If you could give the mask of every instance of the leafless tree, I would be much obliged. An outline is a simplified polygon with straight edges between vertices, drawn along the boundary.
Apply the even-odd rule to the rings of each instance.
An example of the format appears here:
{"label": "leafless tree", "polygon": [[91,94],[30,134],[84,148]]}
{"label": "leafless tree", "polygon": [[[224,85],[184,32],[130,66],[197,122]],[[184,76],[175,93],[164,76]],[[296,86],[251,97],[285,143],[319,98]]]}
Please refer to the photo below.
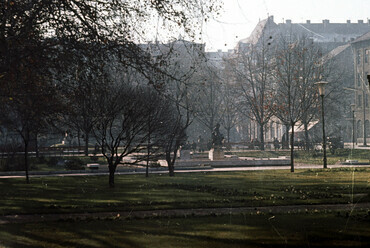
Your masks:
{"label": "leafless tree", "polygon": [[233,71],[234,76],[237,87],[239,93],[237,98],[239,110],[240,112],[249,118],[257,122],[259,126],[260,149],[264,150],[264,129],[272,115],[270,108],[272,96],[272,74],[271,76],[273,62],[271,49],[269,43],[256,45],[251,44],[243,49],[240,49],[235,55],[235,56],[229,59],[227,68]]}
{"label": "leafless tree", "polygon": [[241,116],[238,110],[237,104],[235,100],[237,97],[237,90],[236,85],[234,80],[233,82],[233,77],[229,75],[227,70],[224,70],[222,79],[223,83],[221,91],[222,96],[221,111],[222,115],[221,116],[221,122],[226,131],[226,141],[230,144],[230,135],[231,131],[241,120]]}
{"label": "leafless tree", "polygon": [[115,187],[114,176],[117,166],[121,163],[123,158],[129,155],[144,150],[143,145],[147,140],[148,133],[146,129],[147,127],[147,118],[148,114],[146,106],[145,96],[138,85],[137,87],[132,81],[136,78],[126,72],[120,80],[111,79],[111,80],[106,79],[106,84],[99,89],[99,95],[97,96],[98,106],[95,110],[97,116],[95,126],[93,130],[95,138],[101,149],[103,155],[106,159],[108,163],[109,173],[109,183],[110,187]]}
{"label": "leafless tree", "polygon": [[317,92],[317,88],[314,84],[322,74],[322,66],[320,66],[321,53],[319,49],[313,44],[311,40],[304,37],[297,37],[293,35],[289,37],[282,37],[279,41],[277,49],[274,74],[275,78],[275,101],[272,107],[274,113],[284,124],[288,124],[291,128],[290,144],[291,146],[291,172],[294,172],[294,128],[298,121],[309,121],[310,116],[312,109],[316,107],[318,99]]}
{"label": "leafless tree", "polygon": [[197,87],[194,91],[194,93],[197,97],[196,102],[196,119],[204,126],[208,129],[210,134],[214,128],[216,124],[221,122],[222,114],[222,82],[219,71],[215,67],[208,63],[204,61],[199,66],[196,83]]}
{"label": "leafless tree", "polygon": [[158,47],[160,56],[166,58],[165,63],[161,63],[162,69],[168,73],[166,75],[160,74],[161,78],[154,85],[161,94],[169,101],[168,103],[171,107],[169,114],[165,121],[166,125],[164,137],[162,144],[168,166],[170,176],[174,176],[174,167],[178,151],[181,145],[185,144],[187,138],[186,131],[189,126],[193,121],[197,105],[197,96],[196,92],[199,81],[198,66],[203,61],[204,49],[203,44],[199,44],[179,39],[168,44],[164,44]]}

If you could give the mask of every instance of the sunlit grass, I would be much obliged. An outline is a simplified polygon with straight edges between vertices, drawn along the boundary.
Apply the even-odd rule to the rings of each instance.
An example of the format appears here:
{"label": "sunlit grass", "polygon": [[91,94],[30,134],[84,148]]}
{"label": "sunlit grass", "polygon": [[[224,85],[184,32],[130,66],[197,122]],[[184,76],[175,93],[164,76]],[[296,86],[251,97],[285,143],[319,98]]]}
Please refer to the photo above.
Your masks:
{"label": "sunlit grass", "polygon": [[31,178],[31,184],[25,184],[24,179],[1,179],[0,184],[0,214],[49,213],[124,211],[177,208],[239,207],[247,207],[304,204],[324,204],[366,202],[370,201],[369,190],[370,168],[345,168],[341,169],[320,169],[298,170],[293,174],[286,170],[233,172],[223,173],[205,173],[177,174],[174,178],[166,175],[151,175],[148,179],[141,175],[126,175],[116,176],[116,188],[112,189],[108,187],[108,176],[60,177]]}

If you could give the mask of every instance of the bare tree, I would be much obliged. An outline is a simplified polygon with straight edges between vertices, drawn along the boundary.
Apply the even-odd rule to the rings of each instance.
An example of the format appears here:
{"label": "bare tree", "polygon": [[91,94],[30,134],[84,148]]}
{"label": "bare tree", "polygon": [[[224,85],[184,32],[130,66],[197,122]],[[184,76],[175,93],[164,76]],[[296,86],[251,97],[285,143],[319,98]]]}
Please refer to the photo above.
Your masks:
{"label": "bare tree", "polygon": [[232,81],[232,79],[226,76],[223,80],[224,84],[222,86],[222,96],[221,111],[222,115],[221,118],[221,122],[223,126],[226,130],[226,140],[229,144],[230,142],[230,134],[232,129],[239,123],[240,123],[240,118],[241,120],[238,110],[237,103],[235,102],[235,98],[237,94],[236,91],[235,86],[236,88],[235,82]]}
{"label": "bare tree", "polygon": [[296,37],[292,35],[289,38],[283,37],[279,40],[279,45],[277,48],[275,68],[274,72],[275,80],[275,102],[272,108],[275,116],[281,120],[283,124],[288,124],[291,128],[290,144],[291,146],[291,172],[294,172],[294,128],[297,122],[303,120],[307,121],[309,114],[316,105],[318,100],[316,87],[314,84],[318,79],[322,72],[322,68],[320,64],[321,53],[317,47],[313,44],[311,40],[304,37]]}
{"label": "bare tree", "polygon": [[204,126],[208,129],[209,133],[211,133],[216,124],[221,122],[222,110],[222,82],[219,73],[215,67],[204,62],[199,65],[198,73],[196,79],[197,89],[194,89],[194,93],[197,97],[196,102],[196,119]]}
{"label": "bare tree", "polygon": [[[0,11],[0,89],[8,89],[1,101],[6,101],[16,95],[18,96],[24,93],[14,82],[19,81],[15,77],[29,73],[21,65],[23,60],[36,61],[46,69],[38,72],[44,83],[51,69],[57,70],[51,62],[39,59],[44,55],[55,58],[54,54],[73,48],[75,41],[100,44],[112,49],[119,51],[121,63],[138,71],[149,78],[152,70],[161,70],[142,50],[136,42],[142,41],[144,36],[152,27],[149,21],[154,18],[161,18],[165,27],[175,30],[180,30],[195,38],[196,29],[211,12],[218,10],[217,0],[204,2],[199,0],[183,1],[166,0],[162,1],[113,1],[105,0],[99,1],[93,0],[79,1],[75,0],[57,1],[42,0],[38,1],[31,1],[16,0],[2,2],[2,11]],[[27,106],[28,102],[24,102],[23,106],[18,105],[19,116],[24,116],[23,120],[28,119]],[[40,80],[29,80],[35,90],[44,89],[38,85]],[[25,132],[23,136],[28,140],[29,128],[21,129]],[[39,109],[49,109],[41,103]],[[38,111],[39,118],[42,119],[42,111]],[[15,73],[14,68],[18,69]]]}
{"label": "bare tree", "polygon": [[264,151],[264,129],[272,115],[270,108],[272,96],[272,74],[271,76],[272,68],[272,52],[269,44],[265,44],[255,45],[251,44],[245,48],[238,51],[235,56],[229,59],[227,68],[233,71],[238,91],[238,95],[237,99],[240,112],[258,123],[259,129],[260,149]]}
{"label": "bare tree", "polygon": [[97,117],[96,123],[93,130],[94,136],[100,147],[103,155],[106,159],[108,163],[109,173],[109,187],[115,187],[114,176],[117,166],[122,162],[122,158],[139,151],[143,149],[143,145],[147,140],[147,115],[148,115],[145,98],[141,90],[132,83],[132,77],[127,72],[122,79],[118,81],[114,80],[110,81],[106,80],[106,84],[100,88],[97,100],[100,106],[95,109]]}
{"label": "bare tree", "polygon": [[166,58],[165,63],[161,63],[163,71],[167,72],[167,75],[159,74],[161,76],[154,86],[167,99],[170,106],[169,114],[164,123],[166,123],[164,137],[162,144],[168,166],[170,176],[174,176],[174,167],[178,150],[185,143],[187,138],[186,133],[187,129],[193,121],[196,108],[198,103],[196,92],[199,81],[198,66],[204,60],[204,45],[186,41],[180,39],[167,44],[163,44],[157,47],[162,58]]}
{"label": "bare tree", "polygon": [[2,88],[4,95],[0,108],[2,113],[3,124],[9,131],[14,131],[19,134],[23,142],[24,148],[24,164],[26,175],[26,182],[29,183],[29,175],[28,177],[29,165],[28,156],[30,143],[36,139],[38,134],[47,126],[50,120],[55,118],[63,105],[59,100],[57,91],[55,87],[49,83],[49,78],[45,78],[45,73],[41,62],[44,61],[40,55],[36,56],[33,54],[25,58],[25,57],[18,61],[18,67],[12,68],[7,74],[9,81],[3,83],[4,88]]}

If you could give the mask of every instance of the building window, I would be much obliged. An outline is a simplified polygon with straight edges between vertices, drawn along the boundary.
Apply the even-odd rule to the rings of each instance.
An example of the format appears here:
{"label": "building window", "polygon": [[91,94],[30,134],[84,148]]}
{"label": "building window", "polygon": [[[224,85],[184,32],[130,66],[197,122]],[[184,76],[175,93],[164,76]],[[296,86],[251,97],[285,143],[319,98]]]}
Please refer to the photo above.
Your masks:
{"label": "building window", "polygon": [[357,137],[362,137],[363,133],[363,128],[361,120],[358,120],[357,123]]}
{"label": "building window", "polygon": [[365,52],[365,63],[369,63],[369,58],[370,60],[369,56],[370,58],[370,50],[368,49],[366,49]]}
{"label": "building window", "polygon": [[365,98],[365,105],[368,109],[369,105],[368,100],[368,95],[366,95]]}
{"label": "building window", "polygon": [[360,87],[361,85],[361,76],[358,72],[357,74],[357,86]]}
{"label": "building window", "polygon": [[362,107],[362,96],[360,95],[358,95],[358,107]]}
{"label": "building window", "polygon": [[357,64],[360,64],[361,62],[361,51],[359,50],[357,50],[357,57],[356,55],[357,59]]}

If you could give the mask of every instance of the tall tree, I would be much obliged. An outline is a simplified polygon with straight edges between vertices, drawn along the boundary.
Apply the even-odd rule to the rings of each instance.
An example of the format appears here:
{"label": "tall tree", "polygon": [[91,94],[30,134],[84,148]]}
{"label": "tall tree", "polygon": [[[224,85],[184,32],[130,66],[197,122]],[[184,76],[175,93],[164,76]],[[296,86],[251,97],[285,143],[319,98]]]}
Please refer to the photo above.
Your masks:
{"label": "tall tree", "polygon": [[187,138],[186,131],[189,126],[193,121],[198,102],[196,92],[199,81],[198,65],[204,60],[204,45],[179,39],[168,44],[164,44],[157,47],[159,51],[160,56],[166,58],[166,63],[162,63],[162,70],[166,71],[167,75],[158,74],[163,77],[156,82],[155,86],[160,93],[169,101],[172,107],[166,120],[167,134],[162,137],[166,137],[162,145],[168,166],[170,176],[174,176],[175,163],[178,149],[185,143]]}
{"label": "tall tree", "polygon": [[197,90],[193,93],[197,96],[196,103],[196,119],[204,126],[208,129],[210,134],[214,128],[216,124],[221,122],[222,114],[222,82],[219,73],[215,67],[202,61],[198,67],[199,72],[197,75],[197,82],[195,82],[197,85]]}
{"label": "tall tree", "polygon": [[275,83],[275,102],[272,107],[274,113],[284,124],[288,124],[291,128],[290,142],[291,148],[291,172],[294,172],[294,128],[298,121],[301,121],[309,116],[312,108],[316,106],[318,100],[317,93],[317,88],[314,84],[318,79],[322,73],[322,68],[320,65],[321,53],[317,47],[313,44],[311,40],[304,37],[297,37],[293,35],[289,37],[281,37],[277,48],[275,70],[274,69]]}
{"label": "tall tree", "polygon": [[272,115],[270,108],[272,96],[272,74],[271,76],[273,62],[272,57],[272,50],[269,43],[264,43],[256,45],[251,44],[243,49],[242,48],[236,53],[234,57],[230,58],[228,68],[233,71],[238,91],[237,102],[238,100],[239,111],[252,120],[256,121],[259,127],[260,150],[264,150],[264,130]]}
{"label": "tall tree", "polygon": [[150,114],[147,112],[145,97],[140,89],[131,82],[132,78],[127,72],[120,80],[115,80],[106,78],[106,84],[101,87],[98,92],[97,99],[99,104],[95,110],[97,117],[93,130],[94,136],[100,147],[103,155],[107,160],[109,171],[109,187],[115,187],[114,175],[118,165],[122,163],[123,158],[133,153],[142,151],[143,145],[147,140],[148,133],[146,129],[147,125],[147,116]]}

